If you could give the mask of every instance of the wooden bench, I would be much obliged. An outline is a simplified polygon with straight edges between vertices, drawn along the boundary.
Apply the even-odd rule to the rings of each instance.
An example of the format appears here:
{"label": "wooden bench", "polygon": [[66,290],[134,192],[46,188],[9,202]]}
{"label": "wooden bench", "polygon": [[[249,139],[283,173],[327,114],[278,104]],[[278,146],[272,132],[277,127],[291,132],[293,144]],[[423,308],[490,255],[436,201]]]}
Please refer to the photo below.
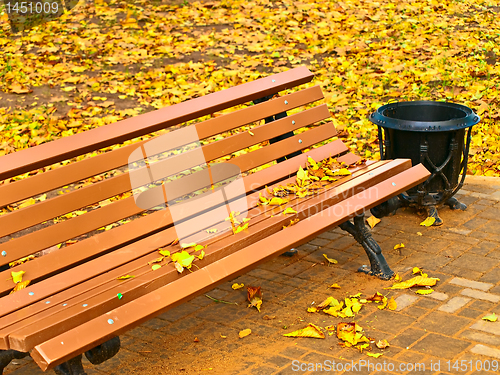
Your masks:
{"label": "wooden bench", "polygon": [[[321,100],[323,95],[319,85],[272,97],[276,94],[311,81],[313,75],[307,68],[300,67],[115,123],[0,157],[0,207],[9,207],[9,212],[0,217],[0,370],[12,359],[30,355],[43,370],[54,368],[61,374],[83,374],[82,353],[93,363],[100,363],[119,352],[119,335],[153,317],[292,248],[309,241],[321,233],[339,225],[351,233],[367,252],[371,264],[362,271],[387,279],[393,274],[364,223],[363,212],[426,180],[430,173],[421,165],[412,167],[410,160],[379,161],[362,163],[339,139],[320,145],[337,135],[325,103],[286,116],[287,112]],[[350,174],[317,181],[298,196],[284,188],[295,183],[298,168],[314,167],[310,158],[317,162],[333,158],[349,167]],[[158,263],[159,249],[181,254],[181,244],[175,243],[179,231],[199,236],[205,254],[196,258],[190,270],[179,273],[168,256]],[[136,138],[236,106],[234,110],[139,142]],[[177,180],[169,180],[162,186],[172,186],[166,198],[164,188],[152,181],[171,175],[176,175],[191,168],[192,172]],[[16,285],[11,275],[24,270],[23,281],[30,280],[29,286],[10,294]],[[220,218],[221,212],[229,213],[243,206],[247,212],[236,217],[241,224]],[[183,150],[158,159],[164,168],[154,167],[151,155],[168,149]],[[192,149],[184,149],[185,134],[194,134],[202,142]],[[57,249],[11,267],[11,263],[47,249]],[[51,169],[45,167],[85,154],[89,156]],[[265,204],[277,194],[288,203],[279,205]],[[193,200],[194,195],[178,204],[175,200],[195,191],[203,194]],[[232,190],[227,185],[216,186],[230,175],[236,188]],[[132,188],[142,184],[151,189],[132,195]],[[161,138],[174,144],[162,149],[161,142],[152,143]],[[223,202],[209,199],[224,190]],[[242,127],[262,121],[266,123],[242,131]],[[202,252],[190,246],[187,251],[198,256]],[[131,139],[136,142],[115,147]],[[289,207],[293,209],[290,214],[282,212]],[[112,146],[107,152],[94,152]],[[159,206],[155,211],[144,207]],[[129,274],[134,278],[118,279]],[[154,271],[152,265],[162,265]]]}

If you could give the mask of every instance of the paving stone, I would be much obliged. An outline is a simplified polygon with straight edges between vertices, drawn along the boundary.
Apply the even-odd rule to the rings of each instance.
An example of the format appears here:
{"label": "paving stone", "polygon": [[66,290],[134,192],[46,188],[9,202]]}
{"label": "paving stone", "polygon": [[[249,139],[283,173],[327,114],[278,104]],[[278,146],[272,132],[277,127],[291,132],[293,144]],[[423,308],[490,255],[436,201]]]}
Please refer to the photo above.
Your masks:
{"label": "paving stone", "polygon": [[483,282],[489,282],[495,284],[499,282],[500,280],[500,268],[497,267],[490,271],[485,273],[479,280]]}
{"label": "paving stone", "polygon": [[464,278],[453,278],[449,283],[466,287],[468,288],[477,289],[484,291],[488,291],[492,286],[493,288],[493,284],[489,283],[480,282],[466,279]]}
{"label": "paving stone", "polygon": [[268,366],[259,365],[255,367],[254,367],[249,370],[251,374],[260,375],[270,375],[275,373],[276,372],[276,368]]}
{"label": "paving stone", "polygon": [[440,303],[436,300],[434,300],[422,298],[420,300],[415,303],[415,306],[421,307],[423,308],[432,310],[433,309],[440,305]]}
{"label": "paving stone", "polygon": [[494,249],[496,250],[493,250],[489,253],[485,256],[496,259],[500,259],[500,249]]}
{"label": "paving stone", "polygon": [[452,335],[458,331],[470,325],[472,322],[469,318],[455,316],[445,312],[437,311],[430,314],[423,319],[419,320],[415,325],[415,326],[428,331],[432,332],[441,333],[447,335]]}
{"label": "paving stone", "polygon": [[339,266],[344,264],[350,261],[354,257],[351,254],[337,250],[329,248],[320,248],[320,249],[311,253],[303,259],[306,261],[317,263],[321,263],[326,264],[326,260],[323,254],[326,254],[330,258],[337,260]]}
{"label": "paving stone", "polygon": [[460,276],[466,275],[470,279],[478,280],[482,276],[484,271],[483,272],[475,271],[465,268],[460,268],[451,264],[449,264],[440,269],[440,271],[441,271],[451,275]]}
{"label": "paving stone", "polygon": [[468,253],[465,253],[460,257],[454,261],[453,259],[449,266],[467,269],[479,272],[484,272],[498,265],[500,261],[486,258],[486,257]]}
{"label": "paving stone", "polygon": [[397,304],[397,307],[395,311],[400,311],[407,307],[408,306],[412,305],[414,302],[418,300],[418,297],[413,295],[403,294],[399,296],[395,299],[395,300]]}
{"label": "paving stone", "polygon": [[429,310],[422,308],[413,306],[409,306],[411,307],[406,308],[403,313],[410,316],[417,318],[419,318],[429,313]]}
{"label": "paving stone", "polygon": [[476,217],[472,219],[463,224],[462,225],[461,227],[471,230],[474,230],[479,228],[486,224],[488,221],[489,220],[482,218]]}
{"label": "paving stone", "polygon": [[158,318],[166,320],[173,322],[182,318],[192,313],[200,308],[200,307],[192,304],[188,302],[189,303],[184,303],[178,306],[173,308],[162,314],[158,316]]}
{"label": "paving stone", "polygon": [[477,299],[486,300],[486,301],[495,302],[495,303],[500,301],[500,295],[497,295],[480,291],[471,289],[466,289],[461,292],[462,296],[463,295]]}
{"label": "paving stone", "polygon": [[374,329],[389,333],[396,333],[409,326],[414,322],[414,318],[408,317],[391,311],[385,310],[380,310],[382,311],[377,311],[366,317],[365,321],[370,321],[369,325]]}
{"label": "paving stone", "polygon": [[468,318],[475,319],[479,317],[484,316],[484,312],[480,310],[478,310],[471,308],[464,308],[456,315],[466,317]]}
{"label": "paving stone", "polygon": [[283,367],[291,363],[292,360],[288,358],[277,355],[265,359],[266,362],[269,363],[273,364],[278,367]]}
{"label": "paving stone", "polygon": [[331,240],[324,238],[320,238],[318,237],[308,243],[311,245],[317,246],[322,247],[323,247],[330,243],[331,241]]}
{"label": "paving stone", "polygon": [[452,228],[448,228],[449,231],[453,233],[459,234],[464,236],[468,235],[473,231],[469,229]]}
{"label": "paving stone", "polygon": [[491,207],[483,211],[478,214],[479,217],[484,218],[490,220],[500,220],[500,216],[498,212],[498,209]]}
{"label": "paving stone", "polygon": [[302,356],[306,353],[306,350],[299,348],[296,346],[289,346],[287,347],[279,353],[280,355],[292,358],[293,359],[297,359]]}
{"label": "paving stone", "polygon": [[415,344],[411,349],[420,353],[431,355],[438,357],[447,359],[451,359],[457,356],[457,354],[465,350],[470,344],[470,342],[449,337],[433,333],[431,333],[425,337]]}
{"label": "paving stone", "polygon": [[480,319],[482,320],[479,320],[471,326],[471,329],[482,331],[496,335],[500,336],[500,321],[492,322],[487,321]]}
{"label": "paving stone", "polygon": [[490,357],[499,358],[500,360],[500,349],[498,349],[487,346],[480,344],[476,344],[471,350],[472,353],[478,354]]}
{"label": "paving stone", "polygon": [[443,301],[449,298],[449,297],[447,294],[439,292],[434,291],[434,292],[430,294],[424,295],[424,297],[435,299],[441,301]]}
{"label": "paving stone", "polygon": [[344,236],[340,238],[333,241],[328,244],[328,247],[335,249],[342,250],[358,242],[351,236]]}
{"label": "paving stone", "polygon": [[294,276],[308,269],[312,266],[313,266],[313,263],[305,261],[300,261],[293,263],[286,267],[280,270],[279,272],[288,276]]}
{"label": "paving stone", "polygon": [[466,339],[477,341],[492,345],[499,346],[500,346],[500,336],[495,336],[488,334],[471,330],[466,330],[460,334],[460,336]]}
{"label": "paving stone", "polygon": [[319,238],[323,238],[327,239],[331,241],[335,240],[343,236],[342,235],[342,234],[330,231],[326,231],[328,232],[324,232],[318,235]]}
{"label": "paving stone", "polygon": [[453,313],[458,310],[464,306],[471,300],[470,298],[462,297],[453,297],[444,305],[440,306],[437,310],[450,313]]}
{"label": "paving stone", "polygon": [[438,283],[436,286],[432,287],[433,289],[443,293],[445,293],[450,296],[453,295],[460,293],[460,292],[463,288],[458,286],[447,284],[442,284]]}

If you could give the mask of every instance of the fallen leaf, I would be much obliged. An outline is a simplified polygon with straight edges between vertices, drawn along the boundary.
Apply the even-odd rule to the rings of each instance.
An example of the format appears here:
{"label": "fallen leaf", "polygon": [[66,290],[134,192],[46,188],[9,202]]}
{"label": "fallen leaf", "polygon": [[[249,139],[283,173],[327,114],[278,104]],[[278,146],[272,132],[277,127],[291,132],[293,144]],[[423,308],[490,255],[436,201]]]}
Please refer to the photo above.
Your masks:
{"label": "fallen leaf", "polygon": [[217,228],[213,228],[211,229],[207,229],[206,232],[209,233],[216,233],[218,231]]}
{"label": "fallen leaf", "polygon": [[197,245],[194,247],[194,251],[199,251],[204,249],[206,247],[201,245]]}
{"label": "fallen leaf", "polygon": [[248,133],[252,136],[254,136],[254,133],[252,131],[248,131]]}
{"label": "fallen leaf", "polygon": [[396,273],[394,277],[394,279],[397,283],[398,282],[402,281],[402,279],[400,275]]}
{"label": "fallen leaf", "polygon": [[384,354],[380,353],[370,353],[368,352],[365,354],[371,357],[378,358]]}
{"label": "fallen leaf", "polygon": [[183,250],[181,252],[177,252],[171,255],[172,262],[173,261],[179,263],[182,267],[190,269],[195,256],[194,255],[190,255],[187,251]]}
{"label": "fallen leaf", "polygon": [[19,209],[21,209],[27,207],[36,203],[36,200],[33,198],[29,198],[29,199],[25,201],[21,204],[19,205]]}
{"label": "fallen leaf", "polygon": [[165,250],[159,250],[159,252],[162,256],[167,257],[169,257],[171,255],[170,252],[171,251]]}
{"label": "fallen leaf", "polygon": [[16,284],[14,288],[9,294],[11,294],[23,289],[24,289],[30,284],[31,280],[25,280],[27,281],[23,281]]}
{"label": "fallen leaf", "polygon": [[276,316],[274,316],[264,315],[263,318],[265,320],[272,320],[276,318]]}
{"label": "fallen leaf", "polygon": [[251,334],[251,329],[245,329],[239,332],[239,337],[240,339],[245,337]]}
{"label": "fallen leaf", "polygon": [[155,265],[151,265],[153,266],[151,267],[153,271],[154,271],[161,268],[162,266],[158,264],[153,264]]}
{"label": "fallen leaf", "polygon": [[176,269],[179,273],[181,273],[185,270],[184,269],[178,262],[175,262],[174,265]]}
{"label": "fallen leaf", "polygon": [[404,248],[406,246],[402,243],[398,244],[397,243],[394,247],[394,250],[396,250],[400,248]]}
{"label": "fallen leaf", "polygon": [[397,306],[397,304],[393,297],[392,296],[388,302],[387,307],[390,310],[396,310]]}
{"label": "fallen leaf", "polygon": [[247,307],[256,307],[259,312],[263,301],[262,300],[262,294],[261,287],[257,287],[247,286],[247,298],[250,303]]}
{"label": "fallen leaf", "polygon": [[243,283],[239,284],[235,283],[232,285],[232,289],[235,290],[237,290],[243,288],[244,286],[244,284]]}
{"label": "fallen leaf", "polygon": [[498,318],[495,313],[492,313],[492,314],[482,317],[482,319],[488,321],[493,322],[495,322],[499,319]]}
{"label": "fallen leaf", "polygon": [[124,275],[126,276],[121,276],[116,279],[120,280],[124,280],[132,278],[136,277],[135,276],[129,275]]}
{"label": "fallen leaf", "polygon": [[317,306],[318,309],[323,309],[329,306],[335,306],[339,305],[339,301],[335,298],[330,296],[325,300],[319,304]]}
{"label": "fallen leaf", "polygon": [[335,283],[331,285],[330,284],[329,288],[340,289],[341,287],[336,283]]}
{"label": "fallen leaf", "polygon": [[324,258],[327,260],[329,264],[337,264],[338,262],[338,261],[332,258],[330,258],[325,254],[323,254]]}
{"label": "fallen leaf", "polygon": [[226,336],[225,336],[221,334],[220,333],[220,337],[224,339],[228,337]]}
{"label": "fallen leaf", "polygon": [[421,271],[418,267],[414,267],[412,270],[413,275],[414,274],[421,273]]}
{"label": "fallen leaf", "polygon": [[383,349],[388,347],[390,346],[389,342],[385,339],[381,340],[379,340],[376,344],[376,345],[379,349]]}
{"label": "fallen leaf", "polygon": [[9,264],[10,267],[15,267],[13,266],[19,265],[31,260],[35,259],[35,257],[34,255],[30,255],[30,256],[23,258],[20,259],[10,263]]}
{"label": "fallen leaf", "polygon": [[370,227],[371,228],[375,228],[373,227],[382,221],[374,216],[370,216],[370,217],[366,219],[367,222]]}
{"label": "fallen leaf", "polygon": [[433,225],[436,219],[433,217],[427,217],[424,221],[420,223],[421,226],[425,226],[428,227]]}
{"label": "fallen leaf", "polygon": [[310,323],[309,322],[308,326],[302,329],[297,330],[287,334],[282,335],[288,337],[302,337],[319,338],[324,339],[325,337],[324,333],[321,330],[317,325]]}
{"label": "fallen leaf", "polygon": [[312,313],[318,312],[319,311],[317,307],[309,307],[308,309],[307,307],[307,312]]}
{"label": "fallen leaf", "polygon": [[416,294],[425,295],[430,294],[435,290],[431,289],[423,289],[415,291]]}
{"label": "fallen leaf", "polygon": [[298,212],[293,209],[294,208],[289,207],[287,208],[283,211],[283,214],[295,214]]}
{"label": "fallen leaf", "polygon": [[417,232],[417,235],[422,236],[422,233],[421,232]]}
{"label": "fallen leaf", "polygon": [[362,334],[362,328],[355,323],[348,323],[342,322],[337,325],[337,337],[348,344],[350,344],[346,346],[353,346],[358,344],[362,342],[370,343],[370,340]]}
{"label": "fallen leaf", "polygon": [[194,339],[194,342],[200,342],[200,341],[196,336]]}
{"label": "fallen leaf", "polygon": [[437,278],[430,278],[420,275],[422,276],[417,276],[409,280],[398,283],[393,284],[393,286],[389,288],[384,288],[387,289],[406,289],[410,288],[414,286],[433,286],[437,284],[435,283],[441,279]]}
{"label": "fallen leaf", "polygon": [[20,271],[14,272],[16,271],[11,271],[11,275],[14,283],[17,283],[15,284],[22,282],[22,278],[25,273],[25,271]]}

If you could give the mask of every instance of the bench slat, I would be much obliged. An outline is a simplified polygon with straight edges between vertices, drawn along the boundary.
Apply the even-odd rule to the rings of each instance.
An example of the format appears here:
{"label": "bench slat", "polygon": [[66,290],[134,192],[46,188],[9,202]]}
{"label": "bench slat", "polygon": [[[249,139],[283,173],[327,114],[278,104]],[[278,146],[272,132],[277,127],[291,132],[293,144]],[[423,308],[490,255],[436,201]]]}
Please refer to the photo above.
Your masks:
{"label": "bench slat", "polygon": [[[127,283],[120,283],[115,280],[110,280],[110,285],[116,288],[111,288],[85,300],[88,306],[84,307],[80,304],[63,308],[58,306],[54,308],[62,311],[8,335],[11,348],[22,351],[48,339],[56,332],[62,332],[69,327],[86,321],[90,318],[98,316],[120,304],[116,297],[116,293],[122,293],[126,299],[134,299],[153,289],[164,285],[180,277],[172,265],[162,267],[162,269],[152,272],[150,266],[144,265],[142,269],[143,276],[139,275]],[[411,160],[397,160],[373,170],[373,177],[365,173],[339,185],[335,188],[304,200],[297,200],[296,205],[291,204],[298,212],[297,217],[302,220],[306,218],[310,213],[324,209],[368,188],[373,185],[411,167]],[[248,233],[238,236],[227,236],[207,248],[204,260],[198,263],[200,267],[220,259],[225,256],[241,249],[258,240],[272,235],[278,231],[294,217],[294,215],[277,217],[272,217],[265,212],[269,207],[259,207],[256,211],[257,219],[254,223],[250,222]],[[258,195],[254,195],[254,203],[258,202]]]}
{"label": "bench slat", "polygon": [[3,156],[0,166],[0,181],[71,158],[132,139],[228,108],[264,97],[286,89],[309,82],[314,76],[306,67],[300,67],[268,77],[263,78],[197,98],[131,118],[71,136],[62,138],[48,143]]}
{"label": "bench slat", "polygon": [[[0,258],[0,265],[8,263],[67,240],[144,211],[135,204],[134,197],[129,197],[71,219],[9,241],[0,245],[0,251],[6,251],[7,256]],[[335,127],[331,122],[305,132],[232,159],[227,162],[238,166],[243,173],[250,170],[293,152],[303,149],[330,138],[336,134]],[[184,181],[197,179],[195,175],[187,175]],[[195,189],[205,186],[200,186]]]}
{"label": "bench slat", "polygon": [[[0,186],[0,207],[29,198],[96,175],[127,165],[129,157],[133,150],[156,137],[124,146],[115,150],[73,163],[15,182]],[[230,113],[192,125],[195,126],[200,139],[205,139],[224,132],[259,120],[266,117],[304,105],[312,103],[323,98],[323,93],[318,85],[280,97],[287,100],[289,104],[285,104],[282,100],[275,99]]]}
{"label": "bench slat", "polygon": [[[290,248],[304,243],[321,233],[344,222],[349,218],[381,203],[390,197],[403,192],[411,187],[428,179],[429,172],[420,164],[399,174],[368,189],[366,193],[353,196],[328,209],[322,211],[296,224],[292,230],[284,230],[250,245],[222,259],[156,290],[63,333],[36,346],[31,354],[34,359],[43,370],[49,369],[62,362],[96,346],[115,336],[123,333],[169,309],[172,305],[181,303],[220,284]],[[113,324],[109,324],[108,319],[112,319]],[[336,209],[339,205],[343,210]]]}
{"label": "bench slat", "polygon": [[[84,240],[69,247],[58,250],[0,273],[0,295],[12,289],[12,281],[8,280],[11,271],[17,271],[22,270],[26,272],[24,279],[36,281],[46,275],[50,275],[75,264],[121,246],[152,234],[173,223],[167,210],[163,210],[152,214]],[[266,185],[270,185],[290,175],[295,174],[300,165],[305,165],[308,155],[317,160],[322,160],[330,156],[334,156],[347,151],[347,148],[339,139],[326,145],[267,168],[256,173],[243,177],[247,193],[255,189],[260,189]],[[18,292],[8,297],[11,303],[0,305],[0,317],[12,309],[17,304],[13,302],[23,294]],[[36,244],[38,240],[26,241],[26,246]],[[90,278],[93,274],[93,269],[89,267],[88,274]],[[353,157],[358,158],[350,155],[351,159],[346,159],[345,162],[354,162]],[[72,276],[64,282],[76,281]],[[25,303],[34,300],[30,297]],[[54,281],[60,276],[53,276]],[[15,239],[6,243],[15,242]],[[39,290],[36,295],[40,296]],[[109,205],[103,208],[113,206]]]}
{"label": "bench slat", "polygon": [[[13,212],[6,215],[0,216],[0,237],[7,235],[90,205],[94,204],[114,196],[131,190],[129,172],[125,173],[85,187]],[[202,146],[201,149],[207,162],[211,161],[285,133],[318,122],[330,116],[327,106],[324,104],[274,122],[256,127],[253,131],[253,136],[248,133],[239,133],[220,141]],[[196,154],[200,150],[193,150],[168,158],[157,163],[158,167],[169,171],[170,175],[180,172],[198,165]],[[145,179],[144,183],[152,182]]]}

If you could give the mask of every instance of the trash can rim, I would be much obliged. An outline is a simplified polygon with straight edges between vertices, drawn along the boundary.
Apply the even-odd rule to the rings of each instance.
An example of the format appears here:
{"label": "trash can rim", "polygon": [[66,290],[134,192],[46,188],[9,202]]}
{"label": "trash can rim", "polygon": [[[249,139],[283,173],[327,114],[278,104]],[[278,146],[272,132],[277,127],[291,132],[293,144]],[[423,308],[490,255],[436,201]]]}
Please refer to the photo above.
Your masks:
{"label": "trash can rim", "polygon": [[[384,128],[395,129],[403,131],[430,132],[435,132],[454,131],[470,127],[478,123],[480,118],[473,110],[466,106],[459,104],[449,102],[433,101],[404,101],[386,104],[380,107],[368,117],[369,121]],[[407,120],[386,116],[387,111],[393,110],[406,107],[412,107],[415,106],[432,106],[448,108],[464,112],[465,116],[443,121],[417,121]]]}

